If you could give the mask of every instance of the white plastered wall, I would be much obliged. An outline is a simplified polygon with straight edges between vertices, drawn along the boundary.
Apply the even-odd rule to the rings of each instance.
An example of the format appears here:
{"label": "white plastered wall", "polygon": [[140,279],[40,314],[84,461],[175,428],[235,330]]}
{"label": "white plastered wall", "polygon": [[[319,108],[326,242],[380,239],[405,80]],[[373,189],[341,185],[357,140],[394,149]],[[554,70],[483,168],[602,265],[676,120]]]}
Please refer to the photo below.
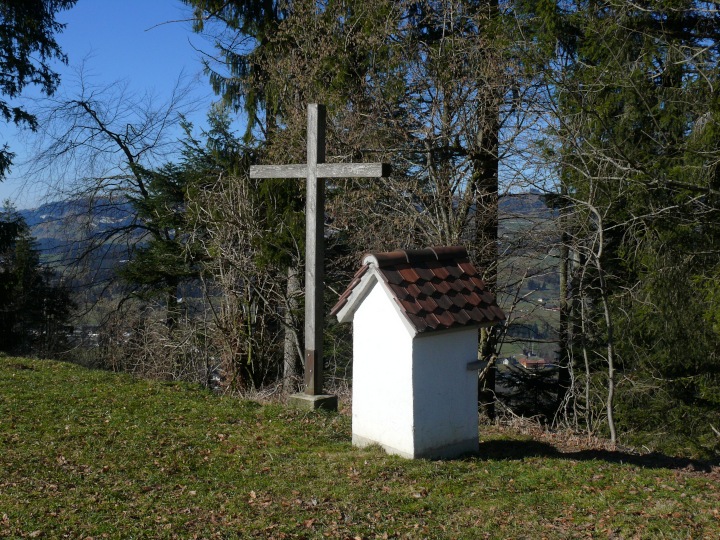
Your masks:
{"label": "white plastered wall", "polygon": [[476,327],[414,336],[387,290],[376,280],[370,291],[355,312],[353,318],[353,374],[352,421],[353,443],[359,446],[378,443],[389,452],[410,458],[421,457],[452,457],[478,451],[477,370],[467,370],[467,364],[477,359],[478,331]]}
{"label": "white plastered wall", "polygon": [[388,452],[414,458],[412,371],[412,336],[382,285],[376,281],[371,290],[353,316],[353,375],[352,420],[353,443],[360,446],[377,443],[384,447]]}
{"label": "white plastered wall", "polygon": [[476,452],[479,447],[477,391],[477,370],[467,370],[467,364],[477,360],[478,328],[472,328],[436,333],[422,334],[415,338],[413,350],[414,423],[415,457],[451,457],[470,452]]}

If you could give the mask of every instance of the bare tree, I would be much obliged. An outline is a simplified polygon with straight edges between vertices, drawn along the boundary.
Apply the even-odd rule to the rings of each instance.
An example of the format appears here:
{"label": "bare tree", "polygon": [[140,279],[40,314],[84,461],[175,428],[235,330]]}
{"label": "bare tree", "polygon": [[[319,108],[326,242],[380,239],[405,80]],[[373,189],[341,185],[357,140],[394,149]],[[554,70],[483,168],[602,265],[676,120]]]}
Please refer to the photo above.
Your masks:
{"label": "bare tree", "polygon": [[[498,234],[498,201],[501,193],[518,189],[518,182],[524,182],[526,151],[537,127],[538,109],[527,105],[541,96],[516,56],[506,27],[499,33],[503,20],[499,2],[451,2],[358,2],[318,5],[312,2],[252,4],[259,9],[258,36],[242,35],[252,11],[243,11],[239,2],[201,5],[199,25],[212,32],[208,21],[220,22],[220,31],[212,35],[221,61],[210,65],[217,88],[229,103],[245,106],[249,113],[249,134],[258,140],[259,159],[267,163],[301,162],[304,158],[305,105],[310,101],[328,104],[327,155],[338,160],[391,161],[395,172],[390,179],[379,181],[340,181],[328,184],[328,231],[330,279],[346,280],[362,251],[461,243],[469,247],[475,261],[485,270],[488,283],[494,288],[497,284]],[[296,270],[280,274],[286,282],[285,299],[294,298],[290,278]],[[293,351],[295,329],[286,341],[285,366]],[[256,37],[255,47],[248,47],[248,37]],[[298,252],[286,247],[300,263]]]}
{"label": "bare tree", "polygon": [[[61,200],[74,202],[72,209],[64,218],[67,234],[66,259],[63,265],[88,270],[95,269],[95,273],[86,277],[96,284],[100,277],[97,272],[105,257],[129,260],[136,246],[147,239],[167,236],[169,232],[140,219],[131,203],[146,200],[151,196],[148,185],[148,171],[179,155],[182,115],[193,110],[188,86],[178,82],[167,101],[159,105],[151,94],[139,95],[131,92],[126,81],[99,86],[80,68],[74,82],[66,87],[74,89],[41,102],[38,112],[41,128],[36,144],[36,150],[28,168],[28,177],[35,183],[45,186],[47,201]],[[97,219],[102,214],[108,219],[100,227]]]}
{"label": "bare tree", "polygon": [[[207,262],[208,271],[213,277],[218,295],[217,302],[212,304],[214,332],[213,338],[221,355],[221,364],[227,388],[241,391],[273,383],[280,378],[287,390],[295,387],[295,366],[300,354],[301,337],[297,333],[297,291],[288,296],[287,268],[262,258],[259,249],[275,231],[271,230],[273,223],[267,220],[267,209],[263,208],[256,196],[257,182],[248,179],[246,162],[236,173],[221,173],[203,190],[197,192],[188,202],[190,211],[195,218],[204,248],[213,255]],[[298,261],[288,268],[296,268]],[[287,349],[292,350],[288,359]]]}

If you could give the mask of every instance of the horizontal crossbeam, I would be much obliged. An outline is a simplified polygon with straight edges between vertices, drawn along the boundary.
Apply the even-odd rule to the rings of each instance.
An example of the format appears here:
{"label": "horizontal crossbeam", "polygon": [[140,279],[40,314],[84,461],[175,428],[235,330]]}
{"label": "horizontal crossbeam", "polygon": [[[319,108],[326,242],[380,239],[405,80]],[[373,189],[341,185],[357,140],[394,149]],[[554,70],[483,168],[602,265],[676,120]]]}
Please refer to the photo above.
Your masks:
{"label": "horizontal crossbeam", "polygon": [[[390,175],[390,165],[381,163],[342,163],[336,164],[320,163],[316,165],[316,176],[319,178],[373,178],[386,177]],[[250,167],[250,177],[259,179],[268,178],[307,178],[307,165],[301,164],[291,164],[289,165],[258,165]]]}

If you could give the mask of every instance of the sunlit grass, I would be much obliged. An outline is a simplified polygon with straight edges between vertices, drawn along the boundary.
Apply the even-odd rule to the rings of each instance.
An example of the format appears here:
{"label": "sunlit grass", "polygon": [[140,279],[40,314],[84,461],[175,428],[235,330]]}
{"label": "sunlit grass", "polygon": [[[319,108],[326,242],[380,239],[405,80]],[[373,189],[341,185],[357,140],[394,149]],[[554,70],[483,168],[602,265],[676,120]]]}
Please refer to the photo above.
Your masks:
{"label": "sunlit grass", "polygon": [[588,538],[720,538],[720,490],[717,473],[692,473],[668,467],[622,463],[581,454],[560,454],[546,444],[520,437],[482,437],[481,455],[453,461],[412,461],[386,455],[376,447],[360,451],[350,445],[350,418],[338,414],[300,412],[211,394],[199,388],[183,384],[150,382],[62,363],[0,357],[0,537],[87,538],[291,538]]}

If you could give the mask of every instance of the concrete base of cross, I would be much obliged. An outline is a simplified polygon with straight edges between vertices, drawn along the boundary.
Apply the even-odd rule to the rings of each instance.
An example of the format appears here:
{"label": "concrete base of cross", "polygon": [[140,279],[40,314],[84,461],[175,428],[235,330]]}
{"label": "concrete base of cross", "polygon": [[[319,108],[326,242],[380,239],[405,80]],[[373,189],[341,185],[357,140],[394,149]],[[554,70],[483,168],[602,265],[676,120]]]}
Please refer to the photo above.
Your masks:
{"label": "concrete base of cross", "polygon": [[296,393],[288,397],[288,405],[295,408],[305,410],[316,410],[320,409],[330,411],[337,411],[338,407],[338,400],[336,395],[310,395],[303,393]]}

